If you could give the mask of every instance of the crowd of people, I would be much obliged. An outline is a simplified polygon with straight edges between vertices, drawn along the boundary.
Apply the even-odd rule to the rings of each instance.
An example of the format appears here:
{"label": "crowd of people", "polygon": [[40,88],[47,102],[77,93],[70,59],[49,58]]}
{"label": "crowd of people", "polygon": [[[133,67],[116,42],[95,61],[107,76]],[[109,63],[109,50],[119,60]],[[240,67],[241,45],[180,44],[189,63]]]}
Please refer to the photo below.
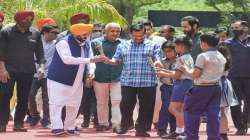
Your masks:
{"label": "crowd of people", "polygon": [[[66,134],[71,135],[79,135],[79,126],[76,126],[76,119],[83,114],[82,128],[88,128],[93,120],[93,127],[99,132],[112,130],[119,135],[125,134],[132,129],[136,129],[135,136],[142,137],[150,137],[149,131],[156,129],[158,135],[163,139],[198,140],[200,123],[205,122],[207,127],[208,140],[228,140],[227,134],[229,130],[228,117],[230,111],[236,131],[235,135],[246,135],[250,118],[250,66],[248,62],[250,58],[250,38],[248,34],[248,22],[241,20],[232,21],[229,28],[218,28],[214,31],[202,32],[199,21],[196,17],[190,16],[182,17],[180,24],[184,35],[177,36],[175,27],[171,25],[162,25],[159,32],[155,32],[152,21],[139,22],[130,26],[130,39],[121,39],[122,27],[117,23],[112,22],[105,24],[91,24],[90,16],[85,13],[78,13],[69,17],[70,28],[61,33],[56,21],[48,17],[40,19],[32,26],[35,15],[33,11],[17,11],[14,16],[15,24],[3,27],[4,15],[0,12],[0,129],[0,133],[5,133],[11,115],[10,104],[14,88],[16,88],[16,101],[13,132],[28,132],[23,123],[28,123],[32,128],[40,123],[43,128],[51,129],[52,135],[58,136]],[[43,105],[41,113],[37,108],[36,95],[41,88]]]}

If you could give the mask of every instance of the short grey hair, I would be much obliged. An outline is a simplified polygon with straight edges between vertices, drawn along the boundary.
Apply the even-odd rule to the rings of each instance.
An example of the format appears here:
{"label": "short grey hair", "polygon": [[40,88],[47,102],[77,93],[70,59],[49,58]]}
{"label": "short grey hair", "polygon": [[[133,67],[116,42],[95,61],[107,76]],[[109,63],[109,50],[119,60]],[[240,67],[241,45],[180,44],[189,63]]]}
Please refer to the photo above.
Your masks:
{"label": "short grey hair", "polygon": [[112,22],[107,24],[106,23],[105,30],[106,31],[110,29],[111,28],[115,28],[113,27],[118,28],[121,30],[121,27],[118,23]]}

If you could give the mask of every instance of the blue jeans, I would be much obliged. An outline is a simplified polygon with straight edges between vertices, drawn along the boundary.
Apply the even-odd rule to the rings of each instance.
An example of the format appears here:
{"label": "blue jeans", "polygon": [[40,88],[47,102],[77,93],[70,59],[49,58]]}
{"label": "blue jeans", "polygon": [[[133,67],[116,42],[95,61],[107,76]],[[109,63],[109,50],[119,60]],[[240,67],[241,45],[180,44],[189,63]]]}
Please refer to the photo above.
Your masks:
{"label": "blue jeans", "polygon": [[164,84],[160,87],[161,93],[162,104],[161,109],[159,113],[158,130],[158,131],[165,132],[166,132],[166,130],[168,126],[169,123],[170,125],[170,132],[174,132],[176,128],[176,120],[175,118],[168,110],[170,102],[170,98],[172,93],[173,86]]}

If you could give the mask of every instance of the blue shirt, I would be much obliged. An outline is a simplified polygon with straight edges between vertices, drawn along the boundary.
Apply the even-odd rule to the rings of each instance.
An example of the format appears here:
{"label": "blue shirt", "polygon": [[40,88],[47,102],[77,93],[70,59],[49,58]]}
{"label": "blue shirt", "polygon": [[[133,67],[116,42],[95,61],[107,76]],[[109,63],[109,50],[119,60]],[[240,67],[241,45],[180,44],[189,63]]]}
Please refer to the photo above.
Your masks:
{"label": "blue shirt", "polygon": [[234,38],[229,39],[225,41],[225,44],[228,46],[231,53],[232,59],[232,66],[229,72],[229,74],[228,76],[232,78],[250,78],[250,67],[249,63],[250,59],[250,36],[248,36],[244,41],[240,42],[238,39]]}
{"label": "blue shirt", "polygon": [[[55,50],[55,46],[56,40],[54,40],[50,42],[45,41],[43,36],[42,38],[43,48],[44,52],[44,56],[46,61],[45,63],[45,67],[44,71],[45,70],[44,76],[46,79],[48,72],[48,70],[52,60]],[[33,75],[35,76],[33,77],[37,77],[37,73]],[[38,65],[36,65],[37,69],[39,68]]]}
{"label": "blue shirt", "polygon": [[119,61],[123,63],[123,68],[120,80],[122,86],[139,87],[151,87],[156,86],[157,82],[157,79],[154,70],[148,62],[148,57],[150,57],[155,61],[160,61],[160,54],[159,56],[160,50],[160,46],[155,43],[149,40],[145,39],[141,44],[138,44],[131,40],[122,42],[118,47],[115,54],[113,58],[114,60]]}

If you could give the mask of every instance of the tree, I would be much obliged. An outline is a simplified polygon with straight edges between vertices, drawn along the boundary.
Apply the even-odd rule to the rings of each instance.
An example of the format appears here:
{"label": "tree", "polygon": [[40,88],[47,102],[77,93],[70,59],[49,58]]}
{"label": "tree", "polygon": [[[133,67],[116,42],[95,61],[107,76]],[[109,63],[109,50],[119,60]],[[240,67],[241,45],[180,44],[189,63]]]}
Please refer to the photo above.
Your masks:
{"label": "tree", "polygon": [[249,12],[249,8],[248,8],[250,5],[250,0],[207,0],[205,1],[207,5],[214,7],[216,10],[221,12],[222,11],[229,10],[238,11]]}
{"label": "tree", "polygon": [[[233,20],[238,19],[242,19],[250,21],[250,16],[249,18],[250,13],[250,9],[248,8],[250,5],[250,0],[205,0],[205,3],[209,6],[213,7],[215,9],[219,12],[221,13],[222,20],[221,25],[226,26],[228,26],[228,23],[231,23]],[[231,12],[241,12],[245,14],[236,14]]]}
{"label": "tree", "polygon": [[134,15],[135,15],[139,12],[140,8],[144,6],[151,5],[163,2],[165,3],[169,1],[167,0],[108,0],[108,2],[114,6],[122,16],[126,19],[129,24],[132,24]]}
{"label": "tree", "polygon": [[69,25],[69,18],[74,14],[80,12],[84,12],[89,14],[91,18],[91,22],[106,23],[111,22],[115,22],[119,23],[122,27],[126,28],[127,27],[127,23],[125,19],[118,13],[116,9],[105,0],[0,0],[1,5],[0,6],[0,12],[1,10],[5,13],[6,17],[6,22],[13,22],[13,15],[14,15],[16,11],[21,10],[27,9],[32,10],[34,11],[36,16],[35,19],[43,18],[46,17],[50,17],[55,19],[59,25],[61,29],[66,29]]}

